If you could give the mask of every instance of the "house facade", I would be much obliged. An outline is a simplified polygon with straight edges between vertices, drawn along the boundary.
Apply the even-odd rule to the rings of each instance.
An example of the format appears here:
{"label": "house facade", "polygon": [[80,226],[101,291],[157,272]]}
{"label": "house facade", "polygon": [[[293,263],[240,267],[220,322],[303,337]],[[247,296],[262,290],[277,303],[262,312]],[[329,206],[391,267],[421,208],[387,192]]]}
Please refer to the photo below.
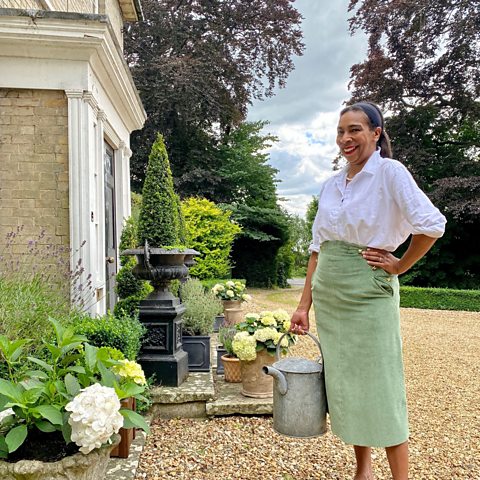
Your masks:
{"label": "house facade", "polygon": [[124,21],[137,21],[141,15],[140,0],[0,0],[0,237],[22,225],[24,240],[44,230],[48,242],[69,247],[72,269],[81,261],[84,270],[83,277],[91,280],[94,300],[88,304],[90,313],[101,314],[114,306],[114,276],[118,268],[118,242],[124,219],[130,215],[129,140],[132,131],[142,128],[146,116],[123,55],[122,28]]}

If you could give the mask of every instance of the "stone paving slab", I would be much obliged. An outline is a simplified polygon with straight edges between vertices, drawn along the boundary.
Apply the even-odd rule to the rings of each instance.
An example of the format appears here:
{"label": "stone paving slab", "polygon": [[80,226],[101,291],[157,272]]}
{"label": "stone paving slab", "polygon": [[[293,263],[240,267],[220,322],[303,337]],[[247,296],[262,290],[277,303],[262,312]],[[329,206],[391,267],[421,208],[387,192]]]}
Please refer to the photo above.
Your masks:
{"label": "stone paving slab", "polygon": [[106,473],[105,480],[134,480],[140,457],[142,451],[145,443],[146,435],[143,430],[136,430],[136,437],[133,441],[130,448],[130,453],[128,458],[110,458]]}
{"label": "stone paving slab", "polygon": [[163,404],[170,403],[182,403],[202,401],[207,401],[214,397],[215,393],[214,387],[213,374],[211,370],[208,372],[193,372],[189,373],[188,378],[178,387],[154,387],[151,392],[151,398],[153,403],[159,403]]}
{"label": "stone paving slab", "polygon": [[216,398],[206,403],[206,414],[210,416],[217,416],[238,414],[251,415],[264,415],[273,413],[273,398],[254,398],[246,397],[241,394],[241,383],[233,383],[225,382],[223,375],[217,376],[215,385],[216,389]]}

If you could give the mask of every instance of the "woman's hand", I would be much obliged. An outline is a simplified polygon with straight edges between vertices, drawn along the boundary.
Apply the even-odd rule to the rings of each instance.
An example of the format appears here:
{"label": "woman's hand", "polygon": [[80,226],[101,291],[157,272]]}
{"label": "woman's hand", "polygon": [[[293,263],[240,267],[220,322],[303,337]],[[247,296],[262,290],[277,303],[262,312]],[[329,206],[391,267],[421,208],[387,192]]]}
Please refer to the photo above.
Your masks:
{"label": "woman's hand", "polygon": [[397,274],[401,273],[400,270],[399,259],[389,252],[385,250],[373,248],[368,248],[362,252],[362,255],[369,265],[376,268],[381,268],[388,273],[393,274]]}
{"label": "woman's hand", "polygon": [[308,311],[302,310],[296,310],[293,314],[291,318],[291,323],[290,332],[297,334],[304,335],[309,329],[309,320]]}

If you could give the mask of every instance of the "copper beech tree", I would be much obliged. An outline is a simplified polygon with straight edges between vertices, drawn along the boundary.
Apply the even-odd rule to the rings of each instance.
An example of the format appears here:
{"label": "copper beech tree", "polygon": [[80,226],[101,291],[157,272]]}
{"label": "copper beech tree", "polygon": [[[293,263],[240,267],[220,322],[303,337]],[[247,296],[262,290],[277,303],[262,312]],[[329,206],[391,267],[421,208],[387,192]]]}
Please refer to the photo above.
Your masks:
{"label": "copper beech tree", "polygon": [[290,0],[142,0],[145,20],[125,26],[125,54],[148,115],[144,130],[133,134],[132,185],[138,190],[143,181],[148,151],[157,131],[163,133],[170,158],[174,179],[179,192],[183,196],[202,194],[214,200],[217,187],[221,185],[223,179],[216,173],[217,147],[232,128],[245,119],[247,108],[252,100],[272,95],[275,87],[284,85],[289,74],[294,68],[292,56],[302,54],[303,48],[300,26],[301,16]]}
{"label": "copper beech tree", "polygon": [[427,261],[412,270],[409,280],[418,285],[425,285],[474,288],[480,288],[480,260],[477,253],[477,228],[480,218],[480,86],[479,62],[480,42],[480,2],[466,0],[351,0],[349,5],[351,34],[361,30],[368,36],[368,54],[365,60],[351,68],[352,101],[370,99],[382,105],[387,113],[387,126],[393,143],[394,157],[407,165],[420,185],[448,217],[446,235],[436,244]]}

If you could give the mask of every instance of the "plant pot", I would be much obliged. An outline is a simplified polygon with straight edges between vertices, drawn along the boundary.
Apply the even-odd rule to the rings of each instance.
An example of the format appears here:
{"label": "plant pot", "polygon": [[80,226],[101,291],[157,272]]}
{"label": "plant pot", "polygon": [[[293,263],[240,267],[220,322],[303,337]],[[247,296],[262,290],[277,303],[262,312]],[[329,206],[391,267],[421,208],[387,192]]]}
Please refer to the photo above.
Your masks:
{"label": "plant pot", "polygon": [[232,326],[243,321],[243,309],[241,308],[229,308],[225,310],[225,315],[224,326]]}
{"label": "plant pot", "polygon": [[223,307],[224,309],[224,314],[226,310],[226,309],[237,308],[241,308],[241,303],[243,303],[239,300],[222,300]]}
{"label": "plant pot", "polygon": [[256,359],[252,361],[240,361],[241,369],[242,393],[244,396],[256,398],[266,398],[273,397],[273,377],[264,373],[262,369],[264,365],[272,365],[275,361],[275,356],[269,354],[265,348],[257,353]]}
{"label": "plant pot", "polygon": [[231,356],[227,355],[224,355],[220,358],[223,364],[224,370],[225,381],[231,383],[239,383],[242,381],[241,372],[241,364],[240,360],[236,357]]}
{"label": "plant pot", "polygon": [[189,371],[207,372],[210,371],[211,362],[210,355],[210,336],[191,335],[193,336],[182,335],[182,342],[183,350],[188,353],[188,367]]}
{"label": "plant pot", "polygon": [[225,320],[225,316],[222,314],[223,315],[219,315],[215,316],[213,328],[213,332],[216,333],[218,333],[221,326],[223,326],[224,320]]}
{"label": "plant pot", "polygon": [[[130,448],[132,442],[135,437],[135,428],[129,428],[127,429],[122,427],[119,432],[120,438],[120,443],[112,449],[110,456],[113,457],[126,458],[129,456]],[[135,411],[136,405],[135,397],[131,397],[126,399],[121,400],[121,407]]]}
{"label": "plant pot", "polygon": [[224,345],[218,345],[216,348],[217,366],[216,371],[217,375],[221,375],[224,374],[224,367],[223,363],[221,359],[222,356],[227,354],[227,350],[222,346]]}
{"label": "plant pot", "polygon": [[86,454],[80,452],[62,459],[56,462],[44,462],[36,460],[21,460],[11,463],[0,460],[0,478],[3,480],[47,480],[97,480],[105,478],[111,450],[120,442],[120,436],[115,434],[113,444],[109,445],[105,445]]}

